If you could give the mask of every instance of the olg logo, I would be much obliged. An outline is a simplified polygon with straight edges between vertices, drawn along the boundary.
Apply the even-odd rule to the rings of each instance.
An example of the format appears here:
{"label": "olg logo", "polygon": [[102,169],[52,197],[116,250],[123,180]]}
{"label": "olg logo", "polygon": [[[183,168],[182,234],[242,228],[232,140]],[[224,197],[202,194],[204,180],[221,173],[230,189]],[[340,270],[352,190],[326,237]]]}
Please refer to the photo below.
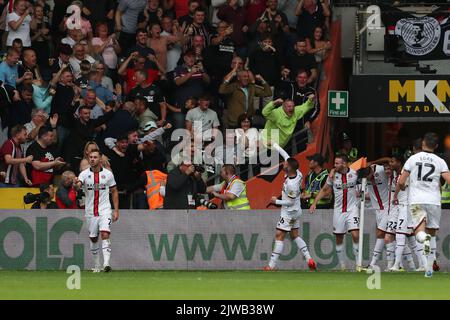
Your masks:
{"label": "olg logo", "polygon": [[[83,268],[84,264],[84,244],[72,244],[72,256],[68,257],[63,255],[60,248],[60,240],[66,232],[70,232],[78,235],[80,233],[83,223],[81,219],[70,217],[62,218],[55,222],[49,230],[48,217],[37,217],[35,220],[35,225],[22,218],[16,217],[8,217],[0,222],[0,269],[26,269],[34,261],[36,270],[56,270],[65,269],[71,265],[77,265]],[[19,237],[23,239],[17,241]]]}

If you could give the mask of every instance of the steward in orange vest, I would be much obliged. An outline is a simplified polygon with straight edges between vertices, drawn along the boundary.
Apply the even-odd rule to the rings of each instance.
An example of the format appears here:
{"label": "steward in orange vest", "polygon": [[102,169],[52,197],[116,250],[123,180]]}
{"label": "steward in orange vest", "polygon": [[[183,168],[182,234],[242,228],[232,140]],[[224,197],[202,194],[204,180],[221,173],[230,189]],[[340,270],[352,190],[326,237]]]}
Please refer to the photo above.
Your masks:
{"label": "steward in orange vest", "polygon": [[155,209],[159,209],[163,208],[164,197],[160,193],[161,182],[165,186],[167,179],[167,174],[164,173],[158,170],[153,170],[151,171],[146,171],[147,183],[145,187],[148,205],[151,210]]}

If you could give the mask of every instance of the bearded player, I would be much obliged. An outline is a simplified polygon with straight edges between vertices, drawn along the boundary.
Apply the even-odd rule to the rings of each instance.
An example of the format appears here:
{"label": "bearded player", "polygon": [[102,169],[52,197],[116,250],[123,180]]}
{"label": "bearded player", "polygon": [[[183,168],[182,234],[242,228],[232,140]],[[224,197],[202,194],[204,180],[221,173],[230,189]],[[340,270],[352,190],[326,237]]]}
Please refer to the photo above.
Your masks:
{"label": "bearded player", "polygon": [[309,269],[312,271],[317,269],[315,261],[311,257],[305,241],[299,235],[299,230],[300,224],[299,220],[302,214],[301,207],[301,197],[302,174],[298,169],[299,165],[296,159],[292,158],[276,143],[272,143],[273,149],[277,150],[284,159],[283,168],[285,175],[282,191],[282,197],[280,201],[276,196],[272,197],[271,202],[276,205],[281,205],[281,215],[276,227],[275,244],[269,263],[263,270],[270,271],[275,269],[279,257],[283,251],[285,235],[289,232],[292,240],[297,246],[302,253],[308,264]]}
{"label": "bearded player", "polygon": [[[107,272],[111,271],[110,260],[111,251],[110,230],[111,223],[117,221],[119,217],[119,198],[115,180],[112,172],[101,166],[102,153],[98,150],[92,150],[89,155],[89,161],[90,167],[80,173],[76,183],[83,188],[86,197],[85,210],[86,222],[88,226],[91,252],[93,256],[94,264],[93,273],[101,272],[100,253],[99,233],[101,237],[101,245],[103,256],[103,271]],[[109,196],[111,190],[114,209],[113,213],[112,211]]]}
{"label": "bearded player", "polygon": [[330,173],[326,183],[317,196],[310,208],[310,213],[314,213],[318,202],[333,191],[335,198],[333,220],[333,233],[335,234],[336,246],[336,251],[341,270],[346,270],[344,244],[344,237],[347,232],[351,233],[353,244],[353,252],[356,258],[358,256],[359,232],[359,215],[357,195],[356,189],[358,180],[357,172],[352,169],[348,166],[348,157],[345,155],[339,155],[335,157],[334,168]]}

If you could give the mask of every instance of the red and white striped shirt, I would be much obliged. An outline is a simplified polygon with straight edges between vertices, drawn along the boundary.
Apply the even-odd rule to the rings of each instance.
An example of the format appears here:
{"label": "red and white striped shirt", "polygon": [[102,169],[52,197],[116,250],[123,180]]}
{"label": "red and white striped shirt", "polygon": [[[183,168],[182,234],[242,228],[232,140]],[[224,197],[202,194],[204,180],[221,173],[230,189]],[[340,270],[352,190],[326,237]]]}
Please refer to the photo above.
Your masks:
{"label": "red and white striped shirt", "polygon": [[356,187],[358,178],[355,170],[349,168],[346,174],[342,174],[335,172],[333,181],[329,176],[327,179],[327,184],[333,187],[334,197],[335,199],[334,204],[334,208],[335,212],[340,212],[345,213],[350,211],[357,207],[358,199],[357,201]]}
{"label": "red and white striped shirt", "polygon": [[112,211],[109,197],[109,189],[117,185],[112,172],[104,168],[103,168],[98,172],[93,172],[90,167],[80,173],[78,178],[82,183],[84,192],[86,197],[85,206],[85,212],[86,216],[97,216],[105,214],[111,214]]}
{"label": "red and white striped shirt", "polygon": [[388,210],[389,206],[389,185],[390,179],[386,174],[383,166],[379,165],[375,165],[371,167],[374,172],[372,177],[369,181],[368,188],[372,206],[374,209],[381,210]]}

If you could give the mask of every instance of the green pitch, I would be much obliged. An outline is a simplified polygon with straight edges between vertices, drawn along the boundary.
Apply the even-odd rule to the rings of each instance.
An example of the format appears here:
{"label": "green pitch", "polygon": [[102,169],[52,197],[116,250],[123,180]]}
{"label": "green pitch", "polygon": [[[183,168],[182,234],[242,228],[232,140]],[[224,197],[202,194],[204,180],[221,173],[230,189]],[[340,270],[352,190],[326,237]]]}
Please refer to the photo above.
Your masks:
{"label": "green pitch", "polygon": [[444,299],[450,299],[450,273],[436,273],[432,279],[425,279],[422,273],[381,273],[381,290],[368,290],[366,284],[369,275],[365,273],[343,272],[318,272],[282,271],[266,273],[261,271],[243,271],[225,272],[143,271],[139,272],[123,271],[95,274],[88,272],[81,272],[81,290],[68,290],[65,285],[69,275],[61,271],[0,271],[0,299],[283,299]]}

